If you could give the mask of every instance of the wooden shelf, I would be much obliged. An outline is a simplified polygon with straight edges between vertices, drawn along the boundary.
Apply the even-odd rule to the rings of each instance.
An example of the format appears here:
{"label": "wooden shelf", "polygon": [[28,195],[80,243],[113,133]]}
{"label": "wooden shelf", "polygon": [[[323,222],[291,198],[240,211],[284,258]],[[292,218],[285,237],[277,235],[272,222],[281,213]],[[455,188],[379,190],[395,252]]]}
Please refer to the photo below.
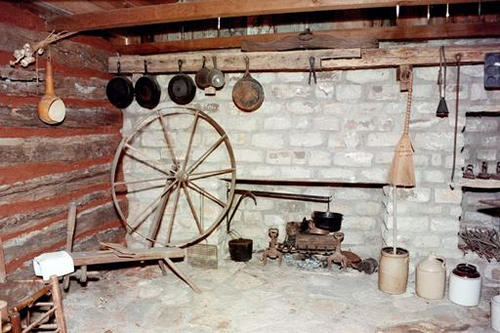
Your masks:
{"label": "wooden shelf", "polygon": [[467,179],[463,178],[459,181],[459,185],[466,188],[488,189],[500,189],[500,180],[490,179]]}
{"label": "wooden shelf", "polygon": [[[381,188],[388,185],[388,183],[368,182],[350,182],[346,181],[325,179],[325,180],[296,179],[258,179],[240,178],[236,178],[236,184],[259,185],[291,186],[299,186],[322,187],[337,187],[360,188]],[[221,180],[228,182],[231,180],[228,178],[221,178]]]}

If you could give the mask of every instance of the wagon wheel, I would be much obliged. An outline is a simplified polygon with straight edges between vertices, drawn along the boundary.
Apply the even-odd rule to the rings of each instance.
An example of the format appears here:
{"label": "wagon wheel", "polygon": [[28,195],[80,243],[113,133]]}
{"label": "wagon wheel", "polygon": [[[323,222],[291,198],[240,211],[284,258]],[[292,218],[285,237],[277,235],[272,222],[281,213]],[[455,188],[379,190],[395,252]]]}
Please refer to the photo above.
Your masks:
{"label": "wagon wheel", "polygon": [[[236,176],[236,166],[233,152],[228,136],[218,123],[202,111],[193,108],[171,107],[157,110],[150,116],[137,124],[130,134],[124,136],[117,149],[112,165],[111,176],[113,201],[120,217],[124,222],[129,233],[138,235],[148,241],[150,246],[156,245],[185,247],[196,243],[205,238],[217,228],[228,212],[233,201]],[[131,208],[126,215],[125,209],[120,206],[120,198],[126,194]],[[228,190],[226,183],[220,180],[219,176],[230,177],[231,181]]]}

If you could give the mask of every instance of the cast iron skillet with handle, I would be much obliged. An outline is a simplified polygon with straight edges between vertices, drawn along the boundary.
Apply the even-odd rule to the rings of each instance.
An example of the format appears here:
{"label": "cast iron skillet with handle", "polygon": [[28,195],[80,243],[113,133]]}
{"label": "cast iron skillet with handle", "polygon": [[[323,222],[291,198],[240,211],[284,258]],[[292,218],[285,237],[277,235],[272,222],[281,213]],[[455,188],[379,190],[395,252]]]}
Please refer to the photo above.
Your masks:
{"label": "cast iron skillet with handle", "polygon": [[179,59],[178,62],[179,69],[179,73],[173,77],[170,81],[168,85],[168,93],[172,101],[177,104],[184,105],[190,103],[194,99],[196,92],[196,88],[195,84],[193,80],[189,75],[182,73],[181,69],[183,61]]}
{"label": "cast iron skillet with handle", "polygon": [[119,60],[117,63],[117,76],[113,77],[107,84],[106,89],[106,93],[107,97],[111,104],[118,108],[123,109],[128,107],[132,102],[134,98],[134,87],[131,81],[128,77],[121,75],[121,65]]}
{"label": "cast iron skillet with handle", "polygon": [[145,108],[154,109],[159,103],[161,95],[161,89],[155,77],[148,75],[147,66],[147,62],[148,61],[144,60],[144,76],[138,79],[135,85],[135,90],[136,100],[139,105]]}

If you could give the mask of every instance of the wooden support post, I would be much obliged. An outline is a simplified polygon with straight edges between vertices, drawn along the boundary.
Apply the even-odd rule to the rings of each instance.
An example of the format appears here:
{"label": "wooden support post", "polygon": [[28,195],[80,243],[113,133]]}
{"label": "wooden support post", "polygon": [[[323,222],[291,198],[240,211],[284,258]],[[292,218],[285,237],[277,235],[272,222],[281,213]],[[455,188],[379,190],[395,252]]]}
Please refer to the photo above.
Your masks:
{"label": "wooden support post", "polygon": [[0,283],[5,283],[6,281],[6,265],[4,251],[3,247],[3,243],[1,237],[0,238]]}
{"label": "wooden support post", "polygon": [[12,326],[12,333],[22,333],[21,320],[19,312],[15,311],[17,312],[14,312],[9,315],[11,324]]}
{"label": "wooden support post", "polygon": [[[76,203],[72,202],[69,207],[68,213],[67,224],[67,229],[66,250],[69,254],[70,253],[72,252],[74,235],[76,223]],[[63,289],[66,290],[69,288],[70,278],[69,274],[63,277]]]}
{"label": "wooden support post", "polygon": [[59,285],[58,277],[56,275],[52,275],[50,278],[51,287],[52,291],[52,296],[55,309],[55,316],[58,327],[58,332],[65,333],[67,332],[65,319],[63,310],[62,297],[61,291]]}

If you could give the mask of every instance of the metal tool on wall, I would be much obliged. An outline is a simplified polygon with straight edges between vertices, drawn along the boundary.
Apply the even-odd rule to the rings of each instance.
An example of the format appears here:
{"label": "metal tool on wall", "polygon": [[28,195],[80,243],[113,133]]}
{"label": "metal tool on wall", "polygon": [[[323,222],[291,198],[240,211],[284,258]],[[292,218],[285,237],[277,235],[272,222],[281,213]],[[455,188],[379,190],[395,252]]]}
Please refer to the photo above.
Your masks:
{"label": "metal tool on wall", "polygon": [[246,71],[243,77],[237,82],[233,88],[232,94],[232,98],[234,103],[239,109],[245,112],[250,112],[254,111],[259,108],[262,104],[264,100],[264,91],[262,85],[250,75],[249,70],[249,58],[245,56]]}
{"label": "metal tool on wall", "polygon": [[[438,78],[437,82],[439,89],[440,98],[436,114],[436,116],[441,118],[448,117],[449,113],[448,108],[446,102],[446,83],[447,69],[446,64],[445,51],[444,46],[440,46],[440,64]],[[444,71],[443,69],[444,66]]]}
{"label": "metal tool on wall", "polygon": [[132,102],[134,98],[134,87],[132,81],[127,76],[121,75],[121,64],[119,60],[117,63],[117,76],[113,77],[108,83],[106,87],[106,95],[110,103],[117,107],[121,109],[127,108]]}
{"label": "metal tool on wall", "polygon": [[[457,143],[458,121],[459,104],[460,90],[460,63],[462,55],[458,52],[455,56],[456,63],[457,69],[456,94],[455,113],[454,136],[453,156],[453,160],[451,178],[451,183],[453,184],[456,164],[456,149]],[[450,185],[451,188],[454,189],[453,185]]]}
{"label": "metal tool on wall", "polygon": [[135,86],[135,94],[137,103],[144,108],[153,109],[158,105],[160,100],[161,94],[161,89],[155,77],[148,74],[147,60],[144,60],[144,75],[136,81]]}
{"label": "metal tool on wall", "polygon": [[315,69],[315,59],[312,55],[310,58],[309,56],[309,73],[308,84],[311,85],[311,78],[315,79],[314,80],[314,84],[318,83],[317,82],[316,74]]}

